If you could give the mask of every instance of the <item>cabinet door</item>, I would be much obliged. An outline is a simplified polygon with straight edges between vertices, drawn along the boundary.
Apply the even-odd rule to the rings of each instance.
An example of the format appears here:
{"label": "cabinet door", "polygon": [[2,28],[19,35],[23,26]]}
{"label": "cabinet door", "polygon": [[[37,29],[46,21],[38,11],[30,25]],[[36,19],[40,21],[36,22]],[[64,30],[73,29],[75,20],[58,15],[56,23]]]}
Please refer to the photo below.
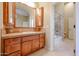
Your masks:
{"label": "cabinet door", "polygon": [[32,51],[37,51],[35,50],[39,49],[39,37],[38,39],[34,39],[32,42]]}
{"label": "cabinet door", "polygon": [[22,43],[22,54],[23,56],[28,54],[32,52],[31,51],[32,41],[29,41]]}
{"label": "cabinet door", "polygon": [[45,43],[44,38],[40,38],[40,48],[44,47]]}
{"label": "cabinet door", "polygon": [[45,36],[46,35],[42,34],[40,36],[40,48],[43,48],[45,45]]}
{"label": "cabinet door", "polygon": [[8,54],[12,53],[16,51],[20,50],[20,44],[14,44],[16,45],[6,46],[5,47],[5,55]]}

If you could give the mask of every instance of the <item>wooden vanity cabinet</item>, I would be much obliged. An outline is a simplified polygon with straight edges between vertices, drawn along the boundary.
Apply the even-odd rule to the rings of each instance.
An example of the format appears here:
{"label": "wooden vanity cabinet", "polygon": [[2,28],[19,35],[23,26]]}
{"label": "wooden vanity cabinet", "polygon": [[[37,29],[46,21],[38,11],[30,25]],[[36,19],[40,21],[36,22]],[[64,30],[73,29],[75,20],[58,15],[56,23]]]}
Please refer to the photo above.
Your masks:
{"label": "wooden vanity cabinet", "polygon": [[12,54],[13,56],[14,52],[19,51],[21,51],[21,38],[9,38],[7,39],[3,39],[3,46],[2,44],[3,48],[3,53],[5,54],[2,54],[6,56]]}
{"label": "wooden vanity cabinet", "polygon": [[31,35],[29,36],[23,37],[22,42],[22,55],[27,55],[33,52],[33,51],[37,51],[35,50],[39,49],[39,35]]}
{"label": "wooden vanity cabinet", "polygon": [[22,38],[11,38],[3,40],[5,41],[5,46],[8,46],[19,43],[20,45],[21,39]]}
{"label": "wooden vanity cabinet", "polygon": [[24,37],[23,36],[22,43],[22,55],[27,55],[40,49],[44,47],[45,45],[45,34],[40,34],[38,35],[32,35]]}
{"label": "wooden vanity cabinet", "polygon": [[41,33],[43,34],[38,34],[25,36],[17,37],[15,38],[3,39],[3,45],[2,43],[3,49],[2,48],[3,51],[1,52],[5,53],[2,55],[7,56],[21,56],[22,55],[23,56],[28,55],[44,47],[45,45],[45,34]]}
{"label": "wooden vanity cabinet", "polygon": [[40,48],[43,48],[45,45],[45,34],[40,34]]}
{"label": "wooden vanity cabinet", "polygon": [[6,54],[10,54],[19,50],[20,50],[20,44],[17,44],[9,46],[6,47],[5,45],[5,52]]}
{"label": "wooden vanity cabinet", "polygon": [[23,42],[22,45],[22,56],[24,56],[30,53],[31,53],[32,47],[32,41],[26,41],[28,42]]}
{"label": "wooden vanity cabinet", "polygon": [[21,51],[18,51],[13,53],[8,55],[9,56],[21,56]]}
{"label": "wooden vanity cabinet", "polygon": [[32,52],[38,50],[40,48],[39,45],[40,41],[39,43],[39,39],[36,39],[32,41]]}

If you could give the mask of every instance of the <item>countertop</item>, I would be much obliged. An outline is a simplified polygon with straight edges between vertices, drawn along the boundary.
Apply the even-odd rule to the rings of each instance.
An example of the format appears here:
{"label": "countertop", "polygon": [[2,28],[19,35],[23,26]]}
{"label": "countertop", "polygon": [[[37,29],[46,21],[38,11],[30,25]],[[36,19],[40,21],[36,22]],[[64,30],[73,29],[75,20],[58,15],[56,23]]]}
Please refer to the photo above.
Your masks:
{"label": "countertop", "polygon": [[2,39],[13,38],[23,36],[34,35],[43,33],[45,32],[19,32],[21,33],[16,33],[4,34],[0,37],[2,37]]}

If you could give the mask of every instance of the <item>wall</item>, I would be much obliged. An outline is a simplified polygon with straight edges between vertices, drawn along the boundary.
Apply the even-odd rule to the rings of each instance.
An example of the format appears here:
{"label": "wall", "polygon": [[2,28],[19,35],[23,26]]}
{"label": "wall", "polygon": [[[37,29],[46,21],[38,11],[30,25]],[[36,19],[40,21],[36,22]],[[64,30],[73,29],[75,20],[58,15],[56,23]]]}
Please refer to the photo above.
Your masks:
{"label": "wall", "polygon": [[3,4],[4,3],[0,2],[0,56],[1,54],[1,30],[3,26],[2,24],[3,22],[2,23],[3,19]]}
{"label": "wall", "polygon": [[53,3],[48,2],[50,3],[48,3],[44,2],[46,3],[43,2],[39,3],[40,4],[36,7],[44,7],[44,14],[43,27],[44,32],[45,30],[46,36],[46,48],[51,51],[54,50],[54,39],[53,41],[54,33],[54,10]]}
{"label": "wall", "polygon": [[75,48],[76,52],[76,56],[79,56],[79,3],[76,3],[76,50]]}

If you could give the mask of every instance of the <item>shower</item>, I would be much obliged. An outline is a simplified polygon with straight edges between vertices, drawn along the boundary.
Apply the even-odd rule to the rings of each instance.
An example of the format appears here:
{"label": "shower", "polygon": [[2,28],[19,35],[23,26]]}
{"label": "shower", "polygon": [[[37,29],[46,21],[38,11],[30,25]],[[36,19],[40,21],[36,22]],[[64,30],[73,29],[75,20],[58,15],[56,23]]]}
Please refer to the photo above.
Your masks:
{"label": "shower", "polygon": [[54,36],[55,48],[56,49],[60,46],[62,41],[63,41],[64,35],[64,3],[59,3],[59,2],[54,6],[55,12],[54,10],[55,14],[54,16],[56,17],[54,18],[55,22],[53,23],[55,23]]}
{"label": "shower", "polygon": [[64,6],[63,8],[64,4],[65,3],[57,3],[55,6],[55,33],[53,33],[57,36],[61,36],[63,39],[64,29]]}

